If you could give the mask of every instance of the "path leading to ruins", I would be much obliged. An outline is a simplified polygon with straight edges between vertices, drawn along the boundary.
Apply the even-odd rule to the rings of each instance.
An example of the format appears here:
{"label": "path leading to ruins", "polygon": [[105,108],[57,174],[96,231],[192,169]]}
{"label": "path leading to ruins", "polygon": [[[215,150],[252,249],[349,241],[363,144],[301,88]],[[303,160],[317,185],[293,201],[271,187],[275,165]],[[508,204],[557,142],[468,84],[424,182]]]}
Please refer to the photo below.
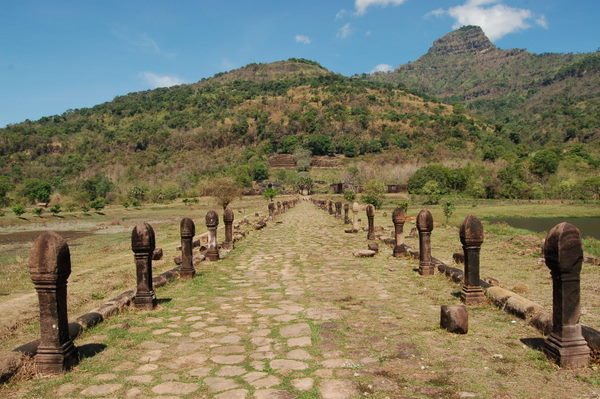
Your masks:
{"label": "path leading to ruins", "polygon": [[164,302],[153,312],[122,314],[93,329],[75,343],[88,357],[74,370],[64,376],[27,382],[15,393],[18,397],[211,398],[225,399],[250,398],[313,398],[340,399],[366,397],[375,398],[532,398],[553,397],[594,398],[593,386],[582,381],[591,370],[556,372],[540,353],[524,345],[520,338],[540,338],[534,329],[490,306],[470,310],[470,330],[468,335],[453,335],[439,329],[439,305],[460,303],[454,294],[460,289],[441,276],[421,277],[413,269],[418,266],[416,260],[391,258],[391,249],[385,248],[375,258],[361,259],[352,256],[352,249],[366,249],[366,233],[345,234],[343,222],[323,213],[308,203],[300,203],[262,231],[253,233],[222,261],[202,263],[198,269],[202,272],[194,281],[177,281],[156,293]]}

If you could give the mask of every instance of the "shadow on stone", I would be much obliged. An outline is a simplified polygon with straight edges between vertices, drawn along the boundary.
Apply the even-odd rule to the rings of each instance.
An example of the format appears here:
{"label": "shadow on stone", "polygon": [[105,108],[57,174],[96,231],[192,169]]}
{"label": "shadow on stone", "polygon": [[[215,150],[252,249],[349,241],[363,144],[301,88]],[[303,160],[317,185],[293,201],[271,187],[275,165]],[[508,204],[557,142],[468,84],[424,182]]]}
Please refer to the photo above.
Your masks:
{"label": "shadow on stone", "polygon": [[523,338],[519,340],[525,345],[534,350],[541,351],[542,351],[544,345],[544,341],[546,341],[542,338]]}
{"label": "shadow on stone", "polygon": [[157,300],[157,304],[161,304],[168,303],[172,301],[172,298],[158,298]]}
{"label": "shadow on stone", "polygon": [[79,354],[80,360],[93,357],[97,354],[100,353],[105,350],[107,346],[105,344],[95,343],[88,343],[90,344],[85,344],[78,347]]}

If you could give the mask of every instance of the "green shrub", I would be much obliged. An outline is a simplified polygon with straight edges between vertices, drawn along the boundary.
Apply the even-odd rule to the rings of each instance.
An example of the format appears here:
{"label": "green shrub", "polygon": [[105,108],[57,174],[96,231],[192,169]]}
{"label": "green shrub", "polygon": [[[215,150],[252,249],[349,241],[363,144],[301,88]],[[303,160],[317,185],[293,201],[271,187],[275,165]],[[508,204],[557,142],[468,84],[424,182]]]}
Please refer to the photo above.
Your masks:
{"label": "green shrub", "polygon": [[440,187],[437,181],[431,180],[424,184],[422,189],[422,193],[426,196],[425,204],[429,204],[433,205],[438,204],[442,194]]}
{"label": "green shrub", "polygon": [[442,206],[443,212],[446,218],[446,222],[445,220],[446,226],[448,223],[450,218],[454,212],[455,208],[455,206],[454,202],[450,200],[447,200],[443,202]]}
{"label": "green shrub", "polygon": [[34,211],[32,211],[35,216],[41,217],[42,214],[44,210],[44,208],[39,207],[34,209],[32,210]]}
{"label": "green shrub", "polygon": [[89,203],[89,207],[90,207],[98,212],[102,210],[105,206],[105,202],[104,199],[100,198],[97,198],[95,199]]}
{"label": "green shrub", "polygon": [[540,177],[544,177],[550,174],[554,174],[558,168],[560,162],[560,158],[555,152],[551,150],[546,149],[537,152],[531,159],[530,170],[531,172]]}
{"label": "green shrub", "polygon": [[267,187],[263,192],[263,197],[270,201],[272,201],[275,196],[279,195],[279,191],[276,189],[272,187]]}
{"label": "green shrub", "polygon": [[18,217],[21,217],[26,211],[26,210],[23,204],[17,203],[19,204],[15,204],[11,209],[14,214]]}
{"label": "green shrub", "polygon": [[377,209],[381,208],[383,204],[385,197],[386,187],[383,183],[379,181],[372,180],[367,182],[363,188],[361,196],[361,201],[367,204],[371,204]]}
{"label": "green shrub", "polygon": [[421,168],[408,179],[408,191],[412,194],[425,194],[424,191],[425,184],[430,181],[433,181],[437,183],[437,189],[440,193],[445,192],[448,185],[448,169],[440,165],[432,165],[428,165]]}
{"label": "green shrub", "polygon": [[351,203],[355,201],[356,197],[356,192],[353,190],[345,190],[344,193],[344,198],[346,202],[350,202]]}
{"label": "green shrub", "polygon": [[50,212],[54,215],[58,215],[62,210],[61,208],[61,204],[55,204],[50,208]]}

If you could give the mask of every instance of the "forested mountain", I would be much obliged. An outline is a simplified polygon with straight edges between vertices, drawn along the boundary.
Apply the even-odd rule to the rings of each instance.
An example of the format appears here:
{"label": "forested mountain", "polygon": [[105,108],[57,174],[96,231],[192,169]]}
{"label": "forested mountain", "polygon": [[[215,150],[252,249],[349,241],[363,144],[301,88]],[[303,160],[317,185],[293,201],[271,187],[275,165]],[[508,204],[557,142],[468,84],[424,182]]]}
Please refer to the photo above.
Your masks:
{"label": "forested mountain", "polygon": [[81,183],[99,174],[106,177],[124,193],[132,185],[145,184],[158,188],[167,184],[180,193],[192,189],[203,177],[224,174],[232,175],[244,186],[261,176],[267,154],[275,153],[292,153],[299,145],[311,151],[313,155],[340,154],[350,157],[396,149],[411,149],[400,156],[404,159],[419,157],[423,159],[456,158],[478,158],[482,150],[472,150],[481,139],[496,133],[486,124],[476,121],[458,108],[427,100],[401,89],[394,89],[383,83],[345,77],[328,71],[315,62],[300,58],[268,64],[254,64],[195,83],[128,94],[94,107],[67,111],[63,114],[12,125],[0,130],[0,169],[17,190],[29,179],[46,178],[59,190],[77,198]]}
{"label": "forested mountain", "polygon": [[379,73],[372,75],[371,79],[414,89],[422,93],[435,96],[446,102],[452,103],[459,102],[464,103],[469,111],[486,117],[511,137],[514,143],[524,142],[535,147],[578,143],[590,146],[597,151],[600,147],[600,52],[581,54],[533,54],[521,49],[503,50],[494,46],[478,26],[465,26],[435,41],[427,53],[415,61],[401,66],[391,73]]}

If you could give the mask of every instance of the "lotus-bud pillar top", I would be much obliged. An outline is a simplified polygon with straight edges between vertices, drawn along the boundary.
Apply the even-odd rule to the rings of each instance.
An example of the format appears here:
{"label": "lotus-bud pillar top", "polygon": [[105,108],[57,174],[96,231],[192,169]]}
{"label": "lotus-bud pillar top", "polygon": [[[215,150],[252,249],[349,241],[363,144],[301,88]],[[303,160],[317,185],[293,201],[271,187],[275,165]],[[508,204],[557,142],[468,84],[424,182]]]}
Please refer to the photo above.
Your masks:
{"label": "lotus-bud pillar top", "polygon": [[433,229],[433,218],[429,210],[424,209],[419,212],[416,221],[417,229],[419,232],[419,275],[434,275],[434,266],[431,261],[431,233]]}
{"label": "lotus-bud pillar top", "polygon": [[484,232],[482,223],[476,216],[468,215],[460,226],[460,239],[463,247],[464,257],[464,280],[461,295],[461,299],[466,305],[483,303],[485,300],[483,291],[480,285],[480,251],[484,238]]}
{"label": "lotus-bud pillar top", "polygon": [[338,202],[335,202],[335,208],[336,212],[335,216],[336,218],[340,218],[343,216],[341,215],[342,203],[340,201],[336,201]]}
{"label": "lotus-bud pillar top", "polygon": [[223,218],[225,226],[225,239],[223,245],[225,249],[233,249],[233,229],[234,213],[229,207],[224,210]]}
{"label": "lotus-bud pillar top", "polygon": [[397,206],[392,214],[392,221],[394,225],[394,240],[393,257],[400,257],[404,256],[406,252],[403,240],[403,228],[406,218],[405,213],[403,208]]}
{"label": "lotus-bud pillar top", "polygon": [[193,265],[193,256],[192,252],[193,244],[193,238],[195,234],[195,225],[191,218],[183,218],[180,223],[181,248],[182,254],[182,262],[180,272],[180,276],[183,278],[193,278],[195,275],[195,269]]}
{"label": "lotus-bud pillar top", "polygon": [[132,231],[131,242],[133,252],[136,265],[137,288],[134,300],[134,304],[137,309],[150,310],[156,306],[156,297],[153,290],[152,273],[152,262],[153,252],[155,248],[155,236],[153,228],[147,223],[143,222],[137,224]]}
{"label": "lotus-bud pillar top", "polygon": [[583,336],[579,322],[580,314],[580,275],[583,258],[583,252],[580,231],[573,225],[564,222],[555,226],[548,232],[544,246],[544,255],[546,264],[550,270],[553,282],[553,328],[551,333],[544,343],[543,349],[544,353],[562,367],[569,368],[586,367],[589,361],[590,350]]}
{"label": "lotus-bud pillar top", "polygon": [[367,239],[369,240],[373,240],[375,239],[374,226],[374,221],[375,209],[373,205],[369,203],[366,207],[366,213],[368,221],[368,230]]}
{"label": "lotus-bud pillar top", "polygon": [[219,221],[218,214],[214,210],[210,210],[212,211],[207,212],[205,219],[206,225],[208,232],[208,248],[205,255],[207,259],[211,261],[215,261],[219,259],[219,255],[217,243],[217,229]]}
{"label": "lotus-bud pillar top", "polygon": [[62,237],[54,232],[44,232],[36,239],[31,250],[29,260],[29,272],[38,296],[40,313],[40,328],[41,336],[35,359],[37,370],[42,373],[59,373],[70,369],[78,363],[78,352],[69,335],[67,311],[67,281],[71,271],[71,267],[69,247]]}

